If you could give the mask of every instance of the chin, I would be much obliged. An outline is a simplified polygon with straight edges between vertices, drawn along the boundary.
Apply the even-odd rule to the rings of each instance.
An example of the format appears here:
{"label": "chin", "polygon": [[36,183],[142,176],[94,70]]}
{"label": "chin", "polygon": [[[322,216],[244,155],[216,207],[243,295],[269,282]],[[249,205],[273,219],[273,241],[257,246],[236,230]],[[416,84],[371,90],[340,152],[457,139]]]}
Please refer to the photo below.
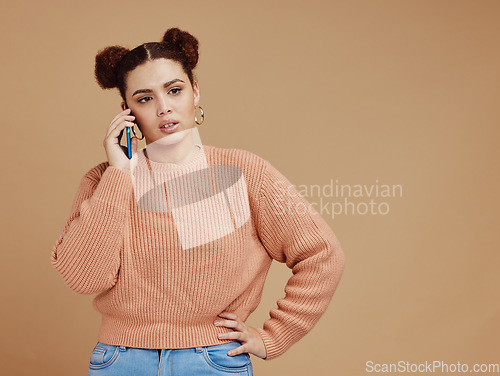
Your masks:
{"label": "chin", "polygon": [[173,145],[178,143],[182,141],[185,137],[189,135],[191,131],[191,129],[188,129],[184,130],[180,130],[170,134],[166,134],[161,136],[156,140],[152,143],[162,145]]}

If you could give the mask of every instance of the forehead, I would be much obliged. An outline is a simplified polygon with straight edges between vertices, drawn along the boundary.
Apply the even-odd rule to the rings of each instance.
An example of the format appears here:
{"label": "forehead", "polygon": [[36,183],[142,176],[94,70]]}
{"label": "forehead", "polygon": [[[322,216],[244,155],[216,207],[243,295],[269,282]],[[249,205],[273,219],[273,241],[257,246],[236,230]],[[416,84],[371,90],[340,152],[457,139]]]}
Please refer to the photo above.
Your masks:
{"label": "forehead", "polygon": [[166,82],[178,77],[187,83],[188,78],[179,62],[168,59],[161,58],[150,61],[148,61],[138,66],[127,74],[127,91],[133,91],[137,89],[151,89],[162,86]]}

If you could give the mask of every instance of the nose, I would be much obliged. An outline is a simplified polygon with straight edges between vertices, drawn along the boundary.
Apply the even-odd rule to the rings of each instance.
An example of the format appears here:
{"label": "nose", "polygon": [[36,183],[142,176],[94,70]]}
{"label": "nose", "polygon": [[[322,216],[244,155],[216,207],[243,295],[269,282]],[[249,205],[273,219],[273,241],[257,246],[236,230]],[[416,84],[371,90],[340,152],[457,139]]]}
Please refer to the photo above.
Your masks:
{"label": "nose", "polygon": [[166,97],[164,96],[160,96],[158,97],[157,106],[158,106],[157,113],[158,116],[163,116],[167,113],[171,112],[170,104]]}

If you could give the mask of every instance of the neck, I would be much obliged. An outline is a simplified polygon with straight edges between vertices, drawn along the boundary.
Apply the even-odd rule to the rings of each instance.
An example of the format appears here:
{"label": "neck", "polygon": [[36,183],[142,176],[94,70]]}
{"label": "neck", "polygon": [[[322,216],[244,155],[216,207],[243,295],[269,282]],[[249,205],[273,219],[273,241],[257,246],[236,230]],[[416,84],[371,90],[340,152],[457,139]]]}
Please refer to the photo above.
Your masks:
{"label": "neck", "polygon": [[173,163],[178,164],[183,163],[191,159],[196,152],[201,148],[195,144],[191,133],[178,142],[173,144],[162,143],[161,140],[147,144],[145,153],[149,159],[155,162],[164,163]]}

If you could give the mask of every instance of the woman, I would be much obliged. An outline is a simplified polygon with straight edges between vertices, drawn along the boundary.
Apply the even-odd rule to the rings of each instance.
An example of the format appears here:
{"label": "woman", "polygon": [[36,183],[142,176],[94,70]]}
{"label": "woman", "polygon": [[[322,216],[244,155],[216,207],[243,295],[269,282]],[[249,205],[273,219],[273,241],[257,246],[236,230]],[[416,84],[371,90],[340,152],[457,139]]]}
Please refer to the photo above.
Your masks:
{"label": "woman", "polygon": [[[322,218],[295,189],[293,185],[267,161],[248,151],[200,144],[197,131],[205,116],[199,107],[200,91],[192,72],[198,61],[198,42],[193,35],[172,27],[166,32],[162,41],[143,44],[132,50],[117,46],[106,47],[96,55],[96,80],[102,88],[118,88],[123,99],[122,110],[110,123],[103,143],[108,160],[90,169],[82,178],[68,222],[52,251],[52,262],[70,288],[81,294],[97,294],[92,305],[102,314],[102,322],[89,364],[89,375],[158,375],[170,370],[187,375],[252,374],[252,365],[249,354],[268,360],[276,358],[311,330],[326,309],[339,282],[344,266],[344,255],[337,238]],[[262,328],[251,327],[244,322],[258,305],[267,273],[273,259],[285,263],[294,273],[285,286],[286,296],[278,301]],[[137,136],[132,138],[132,160],[128,158],[119,140],[126,127],[133,129],[136,124],[146,141],[146,148],[137,151]]]}

